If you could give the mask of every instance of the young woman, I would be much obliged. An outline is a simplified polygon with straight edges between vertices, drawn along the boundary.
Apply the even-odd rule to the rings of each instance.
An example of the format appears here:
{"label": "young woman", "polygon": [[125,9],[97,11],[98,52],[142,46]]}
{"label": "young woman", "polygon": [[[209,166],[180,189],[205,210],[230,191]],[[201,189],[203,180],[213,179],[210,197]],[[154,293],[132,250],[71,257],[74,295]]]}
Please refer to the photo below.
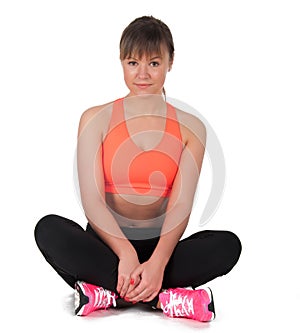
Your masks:
{"label": "young woman", "polygon": [[169,28],[161,21],[152,17],[145,16],[135,19],[123,32],[120,43],[120,58],[123,69],[125,82],[129,90],[127,96],[106,104],[89,109],[81,115],[78,133],[77,158],[78,176],[82,205],[88,222],[86,230],[72,220],[53,214],[44,216],[36,225],[35,238],[39,248],[46,259],[63,279],[75,290],[75,314],[84,316],[95,310],[142,302],[156,309],[161,309],[168,317],[186,317],[201,321],[211,321],[215,316],[214,306],[211,289],[200,286],[213,279],[228,273],[237,262],[241,251],[241,243],[234,233],[227,231],[200,231],[185,239],[181,239],[189,220],[204,155],[206,138],[205,126],[197,117],[177,109],[165,101],[164,83],[168,72],[172,68],[174,53],[173,39]]}

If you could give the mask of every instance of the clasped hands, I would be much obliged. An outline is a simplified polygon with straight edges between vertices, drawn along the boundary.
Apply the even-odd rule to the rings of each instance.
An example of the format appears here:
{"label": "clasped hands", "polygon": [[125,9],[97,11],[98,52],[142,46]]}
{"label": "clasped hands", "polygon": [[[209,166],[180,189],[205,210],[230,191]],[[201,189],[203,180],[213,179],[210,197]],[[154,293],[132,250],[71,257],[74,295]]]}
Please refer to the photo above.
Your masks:
{"label": "clasped hands", "polygon": [[136,303],[139,302],[148,302],[154,299],[161,290],[164,272],[164,267],[158,262],[150,258],[149,260],[141,264],[139,262],[137,258],[138,257],[134,258],[120,258],[118,270],[118,275],[117,290],[121,298],[128,302]]}

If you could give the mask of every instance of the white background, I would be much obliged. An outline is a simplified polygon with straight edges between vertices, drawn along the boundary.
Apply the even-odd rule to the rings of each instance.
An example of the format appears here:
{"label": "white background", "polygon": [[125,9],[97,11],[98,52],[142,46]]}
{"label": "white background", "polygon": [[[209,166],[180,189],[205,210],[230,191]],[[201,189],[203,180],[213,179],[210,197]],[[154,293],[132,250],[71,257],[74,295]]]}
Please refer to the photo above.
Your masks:
{"label": "white background", "polygon": [[[208,329],[212,332],[251,332],[255,331],[298,332],[300,327],[297,317],[300,309],[299,238],[296,230],[299,223],[299,176],[300,48],[300,14],[298,1],[255,0],[249,1],[115,1],[0,1],[0,38],[1,175],[1,332],[29,331],[34,332],[81,332],[86,329],[95,332],[111,329],[126,332],[138,332],[146,328],[160,332],[166,329],[176,332],[183,330]],[[49,213],[61,214],[85,226],[85,219],[74,191],[73,162],[79,117],[88,107],[110,101],[127,94],[118,57],[118,42],[123,29],[135,18],[143,15],[152,15],[163,20],[170,28],[173,34],[176,52],[174,66],[167,79],[166,86],[167,94],[193,106],[207,119],[217,134],[225,155],[227,171],[226,186],[221,204],[216,213],[205,228],[231,230],[238,234],[243,244],[243,251],[239,262],[232,272],[209,283],[214,292],[217,317],[211,324],[165,318],[162,314],[141,309],[99,312],[87,318],[74,317],[72,313],[72,290],[64,283],[44,260],[35,245],[33,234],[34,226],[41,217]],[[201,178],[205,180],[205,166]]]}

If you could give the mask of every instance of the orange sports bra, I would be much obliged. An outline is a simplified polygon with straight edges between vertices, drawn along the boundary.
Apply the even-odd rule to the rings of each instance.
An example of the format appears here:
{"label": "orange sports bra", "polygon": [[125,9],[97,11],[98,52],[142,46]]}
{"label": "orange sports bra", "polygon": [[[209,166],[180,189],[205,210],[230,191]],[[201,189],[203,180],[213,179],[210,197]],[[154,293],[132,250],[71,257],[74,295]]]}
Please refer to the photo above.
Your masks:
{"label": "orange sports bra", "polygon": [[178,124],[175,108],[167,102],[167,111],[164,135],[158,145],[150,150],[144,150],[137,146],[131,138],[127,128],[124,112],[123,98],[114,101],[108,132],[102,143],[102,158],[105,186],[105,192],[124,194],[134,194],[164,197],[169,197],[178,168],[183,146],[179,123]]}

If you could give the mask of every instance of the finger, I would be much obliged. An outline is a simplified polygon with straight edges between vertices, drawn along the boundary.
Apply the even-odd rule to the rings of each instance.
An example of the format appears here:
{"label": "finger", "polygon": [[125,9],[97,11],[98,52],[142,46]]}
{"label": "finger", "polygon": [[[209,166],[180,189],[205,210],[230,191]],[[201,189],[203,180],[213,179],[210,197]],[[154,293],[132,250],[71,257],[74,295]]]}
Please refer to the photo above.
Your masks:
{"label": "finger", "polygon": [[138,266],[131,272],[130,277],[135,281],[140,277],[142,273],[144,268],[142,267],[144,266],[140,265]]}
{"label": "finger", "polygon": [[157,292],[153,292],[151,295],[143,299],[143,302],[149,302],[153,300],[158,294]]}
{"label": "finger", "polygon": [[122,297],[122,298],[126,295],[128,288],[130,284],[129,285],[130,280],[128,276],[127,278],[124,278],[124,281],[120,291],[120,297]]}
{"label": "finger", "polygon": [[140,265],[131,273],[130,278],[129,284],[130,282],[130,284],[127,290],[126,297],[139,285],[141,280],[141,276],[143,269],[142,265]]}
{"label": "finger", "polygon": [[136,296],[129,300],[132,302],[138,302],[142,301],[148,297],[148,296],[152,294],[153,293],[149,292],[150,291],[146,289],[144,290]]}
{"label": "finger", "polygon": [[128,287],[124,296],[124,298],[128,298],[128,294],[131,293],[132,289],[133,291],[135,287],[130,282],[132,281],[130,281]]}
{"label": "finger", "polygon": [[128,296],[140,283],[141,279],[138,277],[135,281],[132,277],[130,280],[130,282],[126,295],[124,296],[128,297]]}
{"label": "finger", "polygon": [[120,292],[122,288],[124,281],[124,280],[123,276],[118,276],[117,288],[116,288],[119,294],[120,294]]}
{"label": "finger", "polygon": [[130,298],[134,297],[142,292],[147,286],[147,285],[143,280],[140,274],[138,274],[142,272],[142,269],[140,269],[141,265],[139,268],[134,271],[135,272],[131,274],[131,278],[133,279],[134,283],[128,291],[126,296],[130,299]]}
{"label": "finger", "polygon": [[130,300],[138,295],[142,292],[143,292],[146,287],[144,283],[142,281],[139,285],[132,289],[134,290],[131,291],[126,293],[128,294],[126,295],[129,300],[130,298]]}
{"label": "finger", "polygon": [[145,298],[152,294],[152,291],[147,288],[144,286],[138,286],[134,291],[130,293],[128,297],[129,301],[133,302],[137,302],[141,301]]}

